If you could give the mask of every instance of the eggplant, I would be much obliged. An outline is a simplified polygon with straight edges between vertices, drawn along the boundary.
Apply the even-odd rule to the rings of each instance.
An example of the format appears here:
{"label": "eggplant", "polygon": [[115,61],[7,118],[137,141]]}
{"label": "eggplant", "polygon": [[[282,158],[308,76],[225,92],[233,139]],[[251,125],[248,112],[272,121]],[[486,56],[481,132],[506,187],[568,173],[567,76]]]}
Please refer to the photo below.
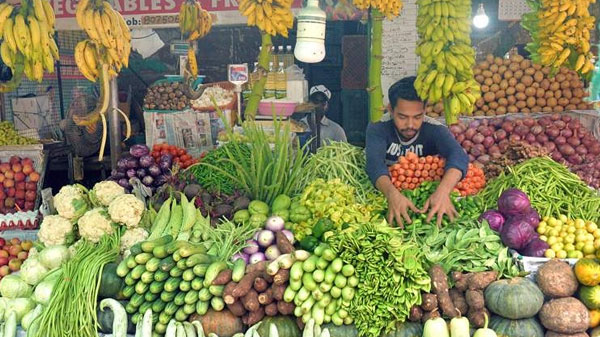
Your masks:
{"label": "eggplant", "polygon": [[118,168],[123,170],[127,169],[127,157],[123,157],[118,160],[117,165]]}
{"label": "eggplant", "polygon": [[154,164],[155,164],[154,158],[153,157],[149,155],[144,155],[146,156],[142,156],[139,160],[140,166],[144,168],[147,168]]}
{"label": "eggplant", "polygon": [[125,158],[126,162],[126,168],[130,169],[134,169],[137,168],[139,163],[138,162],[137,158],[131,157],[127,157]]}
{"label": "eggplant", "polygon": [[127,170],[126,174],[128,178],[132,178],[136,176],[136,170],[133,168],[131,168]]}
{"label": "eggplant", "polygon": [[125,188],[129,188],[130,186],[129,182],[127,178],[121,178],[123,179],[119,179],[118,182],[119,185]]}
{"label": "eggplant", "polygon": [[126,176],[125,172],[124,172],[117,170],[112,170],[111,175],[111,177],[117,180],[123,178],[127,177]]}
{"label": "eggplant", "polygon": [[168,182],[168,180],[166,176],[164,175],[160,175],[156,177],[154,181],[155,186],[160,186]]}
{"label": "eggplant", "polygon": [[141,179],[145,177],[147,174],[145,169],[144,168],[140,168],[136,170],[136,176]]}
{"label": "eggplant", "polygon": [[160,168],[157,164],[152,164],[152,165],[148,167],[148,171],[151,176],[156,177],[160,175],[161,175],[162,172]]}
{"label": "eggplant", "polygon": [[129,151],[132,156],[138,158],[140,158],[149,154],[149,149],[146,145],[140,144],[136,144],[132,146],[131,145],[130,151]]}
{"label": "eggplant", "polygon": [[153,176],[147,175],[142,178],[142,183],[147,186],[151,186],[153,184],[154,180]]}
{"label": "eggplant", "polygon": [[163,154],[165,155],[161,155],[158,165],[163,171],[163,173],[171,169],[172,163],[172,155],[168,154]]}

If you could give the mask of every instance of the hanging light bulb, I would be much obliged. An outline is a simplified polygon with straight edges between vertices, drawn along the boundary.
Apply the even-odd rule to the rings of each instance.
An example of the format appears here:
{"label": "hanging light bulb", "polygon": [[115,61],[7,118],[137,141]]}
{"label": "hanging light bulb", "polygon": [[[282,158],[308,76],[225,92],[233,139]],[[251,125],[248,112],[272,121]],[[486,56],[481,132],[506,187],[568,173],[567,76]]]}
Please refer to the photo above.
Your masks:
{"label": "hanging light bulb", "polygon": [[297,18],[297,40],[294,52],[295,58],[304,63],[317,63],[323,60],[325,56],[325,45],[326,13],[319,8],[319,0],[308,0],[306,7],[299,12]]}
{"label": "hanging light bulb", "polygon": [[479,7],[476,14],[473,18],[473,24],[476,28],[481,29],[482,29],[488,26],[489,22],[489,18],[486,14],[484,8],[483,3],[480,3]]}

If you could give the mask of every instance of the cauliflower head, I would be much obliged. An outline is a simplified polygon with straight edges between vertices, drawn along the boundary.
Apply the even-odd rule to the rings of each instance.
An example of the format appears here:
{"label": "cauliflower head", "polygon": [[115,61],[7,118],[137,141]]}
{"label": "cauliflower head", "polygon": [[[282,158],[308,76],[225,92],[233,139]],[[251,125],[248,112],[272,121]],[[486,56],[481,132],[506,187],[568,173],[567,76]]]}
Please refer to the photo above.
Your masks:
{"label": "cauliflower head", "polygon": [[130,193],[116,197],[110,204],[108,208],[108,212],[111,218],[114,222],[123,223],[129,228],[137,227],[143,215],[145,208],[144,202],[143,202]]}
{"label": "cauliflower head", "polygon": [[92,203],[97,206],[101,206],[108,207],[113,200],[117,197],[125,194],[125,189],[117,183],[113,181],[103,181],[94,185],[92,191],[90,191],[89,196]]}
{"label": "cauliflower head", "polygon": [[75,221],[87,211],[88,207],[87,190],[82,185],[68,185],[61,188],[58,194],[54,198],[54,205],[59,215],[66,219]]}
{"label": "cauliflower head", "polygon": [[44,217],[37,235],[39,240],[46,246],[57,245],[63,245],[72,243],[74,239],[73,224],[68,220],[59,215],[49,215]]}
{"label": "cauliflower head", "polygon": [[83,238],[95,243],[99,242],[102,236],[106,234],[110,235],[114,233],[113,223],[110,218],[107,212],[104,208],[95,208],[88,211],[78,220],[79,235]]}
{"label": "cauliflower head", "polygon": [[131,228],[126,230],[121,237],[120,250],[122,255],[134,245],[139,242],[146,240],[148,238],[149,234],[145,229],[139,227],[135,228]]}

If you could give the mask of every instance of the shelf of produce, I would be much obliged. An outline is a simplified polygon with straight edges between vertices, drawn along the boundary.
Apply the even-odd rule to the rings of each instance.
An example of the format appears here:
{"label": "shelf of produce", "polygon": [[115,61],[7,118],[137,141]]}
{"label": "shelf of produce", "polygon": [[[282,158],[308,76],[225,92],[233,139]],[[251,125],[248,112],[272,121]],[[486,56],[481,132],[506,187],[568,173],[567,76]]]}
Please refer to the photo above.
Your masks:
{"label": "shelf of produce", "polygon": [[[34,203],[33,207],[29,207],[31,211],[39,207],[41,200],[41,191],[43,184],[46,166],[47,155],[44,144],[33,144],[29,145],[16,145],[0,146],[0,163],[5,163],[10,165],[10,167],[4,168],[0,167],[0,172],[8,171],[12,170],[15,175],[14,180],[16,186],[20,182],[27,183],[32,182],[36,183],[37,187],[35,191],[35,198],[33,198]],[[14,164],[18,164],[18,173],[24,173],[22,180],[17,179]],[[26,165],[25,159],[30,159],[33,163],[32,172],[31,167],[26,171],[25,167]],[[10,186],[4,185],[5,190],[10,189]],[[20,207],[23,208],[27,210],[27,207]],[[26,189],[22,188],[23,192]],[[15,156],[20,158],[14,158]],[[26,199],[24,196],[22,199]],[[6,205],[0,205],[3,207]]]}

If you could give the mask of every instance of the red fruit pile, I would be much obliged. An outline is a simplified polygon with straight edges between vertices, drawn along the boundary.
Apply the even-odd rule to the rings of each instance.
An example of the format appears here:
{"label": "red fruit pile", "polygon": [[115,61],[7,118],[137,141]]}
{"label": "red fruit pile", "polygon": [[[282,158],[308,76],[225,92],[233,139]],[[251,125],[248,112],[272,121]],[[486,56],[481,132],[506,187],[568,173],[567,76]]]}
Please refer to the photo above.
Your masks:
{"label": "red fruit pile", "polygon": [[153,146],[151,154],[158,163],[161,155],[169,154],[173,156],[173,163],[178,165],[180,168],[184,169],[198,162],[198,159],[193,158],[189,155],[185,149],[178,147],[164,143],[162,144],[156,144]]}
{"label": "red fruit pile", "polygon": [[482,169],[478,166],[470,163],[468,167],[467,176],[461,181],[457,184],[456,188],[461,196],[475,195],[485,186],[486,182],[485,175]]}
{"label": "red fruit pile", "polygon": [[37,196],[37,185],[40,179],[40,174],[35,171],[33,159],[27,158],[21,158],[17,156],[12,156],[8,162],[0,162],[0,214],[6,214],[21,211],[30,211],[34,209]]}
{"label": "red fruit pile", "polygon": [[4,238],[0,238],[0,279],[9,274],[20,270],[22,264],[27,258],[30,250],[33,246],[33,242],[29,240],[22,241],[16,237],[10,240],[5,240]]}

